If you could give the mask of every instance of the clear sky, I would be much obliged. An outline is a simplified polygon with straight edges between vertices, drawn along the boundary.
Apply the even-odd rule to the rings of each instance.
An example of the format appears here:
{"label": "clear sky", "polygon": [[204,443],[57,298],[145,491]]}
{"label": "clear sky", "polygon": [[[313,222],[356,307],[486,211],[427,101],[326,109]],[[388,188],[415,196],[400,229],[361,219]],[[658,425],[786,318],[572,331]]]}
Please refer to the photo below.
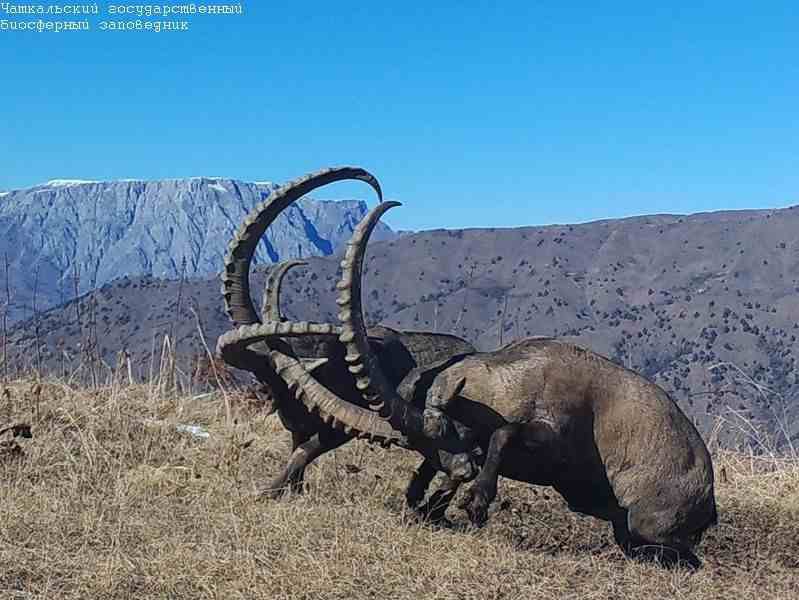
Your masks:
{"label": "clear sky", "polygon": [[[39,33],[0,31],[0,189],[15,189],[54,179],[172,178],[205,175],[280,182],[327,165],[356,164],[374,171],[389,197],[405,203],[386,219],[394,228],[505,226],[582,221],[635,214],[785,206],[799,203],[799,5],[795,2],[460,2],[437,0],[410,2],[280,2],[249,0],[242,16],[196,16],[189,32],[112,32],[95,30],[90,32]],[[366,185],[337,185],[318,197],[358,196],[373,201]]]}

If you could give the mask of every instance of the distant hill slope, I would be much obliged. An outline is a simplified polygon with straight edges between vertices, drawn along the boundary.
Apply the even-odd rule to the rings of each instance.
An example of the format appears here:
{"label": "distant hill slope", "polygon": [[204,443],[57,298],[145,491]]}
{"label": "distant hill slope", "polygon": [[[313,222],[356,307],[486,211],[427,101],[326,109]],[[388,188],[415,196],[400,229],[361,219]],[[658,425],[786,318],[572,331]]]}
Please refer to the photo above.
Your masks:
{"label": "distant hill slope", "polygon": [[[656,380],[706,426],[720,414],[735,423],[740,415],[769,422],[776,428],[799,420],[796,360],[799,353],[799,208],[781,210],[725,212],[684,216],[658,215],[563,226],[423,232],[372,245],[366,264],[365,301],[371,319],[395,327],[453,332],[473,341],[484,350],[518,338],[533,335],[564,335]],[[175,317],[179,283],[144,278],[116,282],[95,293],[98,341],[107,362],[113,363],[115,351],[126,348],[146,365],[156,332],[166,332],[174,320],[178,347],[187,353],[200,350],[194,319],[186,307],[196,305],[210,344],[229,325],[222,311],[218,280],[214,278],[184,283],[181,317]],[[309,268],[290,274],[284,301],[285,313],[294,318],[334,321],[338,261],[334,257],[313,259]],[[52,366],[59,365],[58,343],[73,353],[80,339],[74,303],[40,316],[39,337],[46,347],[41,359]],[[13,347],[19,360],[34,361],[32,319],[12,330]],[[253,289],[260,290],[264,271],[257,271]]]}
{"label": "distant hill slope", "polygon": [[[56,180],[27,189],[0,193],[0,302],[5,302],[5,274],[4,255],[8,255],[10,288],[13,293],[10,314],[12,320],[32,315],[33,296],[40,311],[75,297],[75,281],[81,294],[120,277],[145,275],[179,279],[185,259],[185,276],[194,277],[215,273],[219,270],[227,242],[246,214],[277,186],[271,183],[248,183],[230,179],[201,177],[175,180],[91,182]],[[359,201],[323,202],[304,197],[279,217],[260,246],[256,258],[259,263],[269,263],[291,257],[322,256],[331,254],[348,239],[353,227],[366,212],[366,203]],[[385,239],[394,235],[382,225],[378,237]]]}

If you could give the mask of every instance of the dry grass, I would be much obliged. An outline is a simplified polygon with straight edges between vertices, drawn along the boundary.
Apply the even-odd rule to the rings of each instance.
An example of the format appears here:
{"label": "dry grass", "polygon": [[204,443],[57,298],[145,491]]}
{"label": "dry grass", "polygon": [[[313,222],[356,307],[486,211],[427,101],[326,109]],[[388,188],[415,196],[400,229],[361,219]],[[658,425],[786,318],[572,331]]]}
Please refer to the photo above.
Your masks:
{"label": "dry grass", "polygon": [[[25,419],[33,423],[33,439],[20,441],[24,454],[0,456],[0,595],[4,598],[571,598],[796,598],[799,587],[799,462],[719,453],[717,459],[720,524],[707,535],[700,549],[706,567],[696,574],[628,562],[612,543],[608,525],[570,513],[553,491],[504,481],[489,525],[481,531],[436,530],[413,521],[403,510],[403,488],[419,459],[411,453],[352,443],[320,460],[309,472],[307,494],[285,500],[253,502],[249,494],[282,466],[289,450],[289,437],[276,420],[253,411],[235,395],[228,397],[233,420],[227,421],[225,404],[218,393],[194,399],[155,395],[147,386],[113,386],[96,391],[76,390],[56,381],[43,383],[38,401],[31,381],[16,381],[0,397],[0,422]],[[198,439],[173,427],[177,423],[203,425],[211,436]]]}

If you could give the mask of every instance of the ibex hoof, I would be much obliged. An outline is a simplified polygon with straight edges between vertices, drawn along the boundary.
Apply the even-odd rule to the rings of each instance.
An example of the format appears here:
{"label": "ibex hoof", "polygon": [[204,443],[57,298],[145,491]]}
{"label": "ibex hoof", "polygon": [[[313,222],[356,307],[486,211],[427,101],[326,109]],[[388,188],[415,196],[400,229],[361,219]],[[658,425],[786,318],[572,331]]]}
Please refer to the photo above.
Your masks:
{"label": "ibex hoof", "polygon": [[288,488],[284,486],[284,487],[273,488],[270,486],[266,486],[256,490],[256,491],[253,495],[253,500],[260,501],[270,499],[275,500],[280,498],[288,493]]}
{"label": "ibex hoof", "polygon": [[467,493],[466,497],[461,505],[466,511],[472,524],[478,528],[484,526],[488,519],[488,511],[490,500],[485,491],[479,486],[473,486]]}
{"label": "ibex hoof", "polygon": [[280,477],[265,486],[258,489],[255,494],[255,500],[271,499],[276,500],[288,495],[291,493],[300,494],[303,492],[303,485],[302,481],[286,481],[284,477]]}
{"label": "ibex hoof", "polygon": [[445,516],[438,514],[424,512],[423,510],[417,509],[415,512],[416,519],[425,525],[437,529],[454,529],[454,524],[448,519]]}

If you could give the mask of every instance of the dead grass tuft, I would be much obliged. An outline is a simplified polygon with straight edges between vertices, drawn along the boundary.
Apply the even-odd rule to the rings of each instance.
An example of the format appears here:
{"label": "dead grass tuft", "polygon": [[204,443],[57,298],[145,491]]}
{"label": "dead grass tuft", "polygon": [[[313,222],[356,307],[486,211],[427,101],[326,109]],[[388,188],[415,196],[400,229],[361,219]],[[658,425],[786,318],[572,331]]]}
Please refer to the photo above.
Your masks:
{"label": "dead grass tuft", "polygon": [[57,380],[38,381],[18,380],[0,390],[0,427],[7,421],[31,423],[33,439],[16,439],[23,452],[0,457],[0,596],[16,598],[372,598],[728,598],[794,598],[799,584],[799,460],[716,452],[720,524],[708,533],[700,549],[706,567],[695,575],[627,561],[613,543],[608,525],[570,512],[552,490],[503,481],[490,523],[484,530],[438,530],[416,523],[403,509],[403,489],[419,458],[407,452],[352,443],[320,460],[309,472],[307,494],[280,501],[253,501],[250,495],[285,463],[290,441],[274,416],[267,417],[244,398],[224,403],[220,392],[182,397],[153,393],[152,386],[113,385],[95,390],[77,389]]}

